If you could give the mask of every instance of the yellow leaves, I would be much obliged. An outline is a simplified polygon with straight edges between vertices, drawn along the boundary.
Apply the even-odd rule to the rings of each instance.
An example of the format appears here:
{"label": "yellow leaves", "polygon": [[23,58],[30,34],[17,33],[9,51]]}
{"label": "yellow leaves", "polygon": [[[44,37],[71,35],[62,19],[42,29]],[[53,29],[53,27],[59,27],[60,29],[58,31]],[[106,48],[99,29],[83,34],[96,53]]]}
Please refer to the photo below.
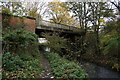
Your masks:
{"label": "yellow leaves", "polygon": [[0,10],[2,13],[10,13],[11,12],[10,9],[6,8],[2,8],[2,10]]}
{"label": "yellow leaves", "polygon": [[97,25],[102,26],[106,27],[104,26],[106,26],[105,22],[106,23],[104,19],[105,18],[100,18],[99,20],[99,24]]}
{"label": "yellow leaves", "polygon": [[36,9],[32,9],[32,10],[28,12],[28,16],[36,18],[40,17],[40,18],[42,17],[38,14]]}
{"label": "yellow leaves", "polygon": [[64,3],[62,2],[51,2],[47,5],[49,5],[51,9],[50,12],[52,16],[52,18],[50,20],[53,22],[67,25],[74,26],[75,25],[74,22],[75,24],[75,19],[73,18],[71,18],[70,13],[68,10],[69,7]]}
{"label": "yellow leaves", "polygon": [[99,21],[101,23],[105,23],[105,20],[102,18],[100,18]]}
{"label": "yellow leaves", "polygon": [[105,22],[103,18],[100,18],[99,22],[100,21],[101,22]]}
{"label": "yellow leaves", "polygon": [[113,65],[112,68],[113,69],[117,69],[118,72],[120,68],[120,65],[117,63]]}
{"label": "yellow leaves", "polygon": [[50,5],[48,6],[51,6],[51,10],[57,13],[58,14],[60,14],[62,12],[66,12],[67,13],[66,9],[67,11],[67,8],[63,3],[59,2],[52,2],[48,4]]}

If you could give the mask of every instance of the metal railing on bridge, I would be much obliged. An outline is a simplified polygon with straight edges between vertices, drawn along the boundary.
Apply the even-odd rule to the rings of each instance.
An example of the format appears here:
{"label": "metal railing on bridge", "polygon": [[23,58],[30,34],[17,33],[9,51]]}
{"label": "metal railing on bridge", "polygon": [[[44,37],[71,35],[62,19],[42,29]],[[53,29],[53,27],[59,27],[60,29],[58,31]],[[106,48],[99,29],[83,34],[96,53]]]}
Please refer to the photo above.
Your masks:
{"label": "metal railing on bridge", "polygon": [[72,30],[72,31],[77,29],[81,29],[76,27],[75,27],[62,24],[52,22],[43,20],[37,19],[37,26],[38,28],[42,28],[42,26],[46,27],[44,26],[51,28],[56,28],[68,30]]}

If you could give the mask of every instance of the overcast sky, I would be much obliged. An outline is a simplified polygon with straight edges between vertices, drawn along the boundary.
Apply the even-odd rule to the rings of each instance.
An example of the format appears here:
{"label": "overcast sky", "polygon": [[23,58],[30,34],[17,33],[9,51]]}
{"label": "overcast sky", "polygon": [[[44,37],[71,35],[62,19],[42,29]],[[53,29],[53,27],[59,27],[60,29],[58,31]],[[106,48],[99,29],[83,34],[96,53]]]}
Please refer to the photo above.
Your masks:
{"label": "overcast sky", "polygon": [[[1,1],[5,2],[9,1],[16,2],[22,1],[33,2],[33,1],[38,2],[50,2],[54,1],[67,2],[72,2],[70,1],[75,2],[96,2],[100,1],[104,2],[111,1],[115,1],[113,0],[0,0]],[[117,1],[118,0],[116,0],[116,1]]]}

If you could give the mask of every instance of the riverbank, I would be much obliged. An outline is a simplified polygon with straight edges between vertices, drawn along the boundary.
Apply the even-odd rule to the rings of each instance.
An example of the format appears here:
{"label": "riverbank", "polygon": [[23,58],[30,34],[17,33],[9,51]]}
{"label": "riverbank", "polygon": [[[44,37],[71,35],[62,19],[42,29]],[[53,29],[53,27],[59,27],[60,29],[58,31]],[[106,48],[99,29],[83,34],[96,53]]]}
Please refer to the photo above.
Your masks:
{"label": "riverbank", "polygon": [[103,79],[104,78],[108,79],[106,78],[113,79],[111,78],[115,79],[114,78],[116,79],[120,79],[120,74],[117,72],[111,70],[104,67],[99,66],[93,63],[88,62],[84,61],[80,61],[79,64],[85,71],[89,76],[90,80],[92,79],[90,78],[98,78],[96,79],[101,78]]}
{"label": "riverbank", "polygon": [[114,71],[118,73],[120,73],[120,64],[118,60],[120,59],[111,58],[108,56],[100,55],[99,57],[93,56],[86,54],[88,55],[84,54],[86,55],[82,55],[81,59],[82,58],[81,60],[85,61],[96,64],[96,65],[107,68],[108,69]]}

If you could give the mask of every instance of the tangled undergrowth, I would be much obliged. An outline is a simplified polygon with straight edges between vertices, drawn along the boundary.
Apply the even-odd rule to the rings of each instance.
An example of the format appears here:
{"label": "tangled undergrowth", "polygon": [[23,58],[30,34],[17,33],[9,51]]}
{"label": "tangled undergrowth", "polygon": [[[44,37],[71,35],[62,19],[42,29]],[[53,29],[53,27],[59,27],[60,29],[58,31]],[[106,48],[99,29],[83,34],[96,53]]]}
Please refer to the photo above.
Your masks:
{"label": "tangled undergrowth", "polygon": [[3,65],[2,68],[2,76],[3,80],[5,78],[9,79],[18,78],[39,78],[43,69],[42,68],[40,64],[41,62],[40,58],[40,54],[38,46],[38,42],[36,34],[28,32],[26,32],[22,29],[18,29],[18,30],[11,31],[10,33],[7,33],[3,35],[3,50],[2,65]]}
{"label": "tangled undergrowth", "polygon": [[48,59],[50,63],[52,70],[52,72],[55,77],[55,78],[59,79],[63,78],[61,79],[81,79],[89,77],[87,75],[81,67],[74,62],[72,62],[66,59],[59,56],[58,54],[54,53],[47,53],[49,52],[45,53],[45,55]]}

